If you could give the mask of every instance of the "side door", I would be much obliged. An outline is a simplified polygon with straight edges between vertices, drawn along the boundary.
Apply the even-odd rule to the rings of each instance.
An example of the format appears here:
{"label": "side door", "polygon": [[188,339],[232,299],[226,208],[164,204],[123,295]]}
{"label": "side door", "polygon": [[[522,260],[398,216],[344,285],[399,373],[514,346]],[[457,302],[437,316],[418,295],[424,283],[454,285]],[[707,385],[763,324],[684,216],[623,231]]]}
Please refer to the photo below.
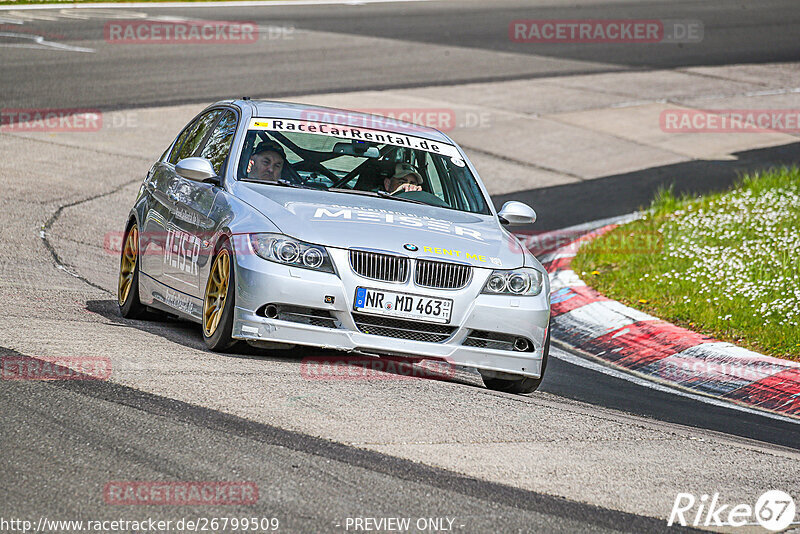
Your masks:
{"label": "side door", "polygon": [[[170,263],[173,267],[173,277],[178,280],[177,289],[193,297],[202,298],[205,288],[201,273],[206,272],[212,251],[210,247],[216,227],[216,222],[209,217],[215,198],[222,191],[216,185],[198,182],[178,177],[175,195],[176,205],[167,236],[169,250],[173,252]],[[218,176],[224,175],[232,143],[238,123],[238,114],[230,109],[222,109],[219,114],[215,123],[200,145],[191,154],[195,157],[202,157],[209,160]]]}
{"label": "side door", "polygon": [[197,117],[185,127],[159,162],[154,165],[145,183],[146,193],[150,200],[140,228],[140,270],[148,276],[157,280],[162,280],[164,275],[164,251],[168,224],[175,206],[169,195],[170,189],[174,180],[174,164],[183,145],[197,127],[198,123]]}
{"label": "side door", "polygon": [[[220,114],[220,110],[215,109],[206,112],[197,117],[190,127],[182,135],[183,139],[174,146],[164,166],[164,174],[163,179],[153,194],[169,209],[163,221],[164,229],[158,236],[161,246],[161,254],[153,254],[150,260],[151,264],[160,262],[160,276],[154,278],[162,284],[180,290],[180,279],[174,275],[181,267],[180,251],[175,249],[174,229],[171,222],[174,218],[174,213],[178,206],[179,196],[186,193],[184,184],[175,171],[175,164],[181,160],[194,154],[206,138]],[[158,300],[165,300],[165,295],[159,290],[157,294],[153,292],[153,297]],[[175,295],[169,294],[168,304],[176,299]]]}

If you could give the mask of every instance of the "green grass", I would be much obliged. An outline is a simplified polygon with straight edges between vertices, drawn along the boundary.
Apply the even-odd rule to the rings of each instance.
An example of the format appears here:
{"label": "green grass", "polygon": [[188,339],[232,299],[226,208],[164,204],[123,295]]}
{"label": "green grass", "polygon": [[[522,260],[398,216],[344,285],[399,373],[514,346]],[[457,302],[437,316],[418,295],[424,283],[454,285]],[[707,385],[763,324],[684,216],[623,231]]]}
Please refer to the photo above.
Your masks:
{"label": "green grass", "polygon": [[660,191],[643,219],[622,226],[582,247],[572,265],[585,282],[609,297],[668,321],[765,354],[800,361],[800,203],[800,169],[793,166],[745,176],[732,191],[700,197],[678,197],[669,189]]}

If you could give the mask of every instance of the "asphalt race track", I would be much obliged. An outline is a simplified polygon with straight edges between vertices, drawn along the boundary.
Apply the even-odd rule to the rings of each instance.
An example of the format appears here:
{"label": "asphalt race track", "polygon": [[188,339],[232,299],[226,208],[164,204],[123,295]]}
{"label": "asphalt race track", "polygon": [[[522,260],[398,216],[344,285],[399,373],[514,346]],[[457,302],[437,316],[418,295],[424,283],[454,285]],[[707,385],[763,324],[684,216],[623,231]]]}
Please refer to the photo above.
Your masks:
{"label": "asphalt race track", "polygon": [[[74,46],[97,49],[93,54],[68,53],[46,59],[32,49],[5,51],[0,89],[6,107],[41,106],[123,108],[193,102],[207,102],[231,97],[231,88],[255,98],[354,90],[440,85],[585,73],[732,64],[796,61],[799,47],[793,31],[800,22],[800,12],[793,0],[764,0],[755,8],[746,1],[678,2],[584,2],[572,7],[555,7],[559,2],[491,1],[462,0],[450,2],[427,2],[263,8],[186,7],[157,9],[159,16],[193,19],[254,21],[264,28],[295,28],[295,39],[280,39],[280,33],[266,34],[264,46],[205,46],[188,50],[170,46],[104,47],[103,24],[96,19],[35,20],[35,28],[44,35],[60,36]],[[508,40],[509,21],[529,18],[562,19],[579,18],[701,19],[706,30],[702,46],[646,44],[642,46],[555,44],[533,47]],[[300,31],[323,32],[311,45],[298,43]],[[364,37],[384,39],[385,45],[366,49]],[[441,45],[434,56],[422,54],[421,44]],[[535,63],[515,56],[536,57]],[[31,65],[36,65],[37,76],[31,76]],[[3,25],[4,32],[14,30],[10,25]]]}
{"label": "asphalt race track", "polygon": [[[180,127],[207,103],[235,96],[265,98],[462,85],[606,73],[644,73],[660,69],[797,62],[800,57],[800,5],[795,0],[731,1],[534,2],[465,0],[347,5],[228,7],[140,7],[81,13],[0,11],[0,108],[91,108],[105,111],[138,110],[136,130],[115,138],[0,133],[5,193],[0,200],[0,356],[107,356],[114,364],[112,381],[0,382],[0,518],[123,519],[242,516],[278,517],[282,532],[345,532],[347,517],[451,518],[453,532],[650,532],[678,530],[665,524],[677,492],[723,493],[727,503],[750,502],[769,489],[800,490],[800,424],[654,389],[590,366],[574,365],[555,347],[542,388],[528,397],[486,391],[476,374],[463,370],[449,381],[393,379],[342,383],[304,380],[298,370],[305,351],[263,354],[251,348],[226,356],[205,351],[199,327],[174,320],[131,321],[120,318],[115,301],[117,257],[103,251],[100,235],[120,230],[143,175]],[[529,202],[540,214],[536,229],[554,229],[630,212],[647,203],[661,184],[676,183],[679,190],[704,191],[725,187],[742,171],[798,160],[797,143],[749,150],[735,161],[688,161],[556,185],[529,184],[494,196],[496,204],[512,198]],[[509,20],[607,18],[701,20],[706,33],[702,45],[523,45],[508,40]],[[275,33],[255,45],[114,46],[104,42],[103,25],[124,12],[169,18],[253,21]],[[106,483],[125,480],[254,481],[259,487],[259,503],[248,506],[110,506],[103,499]],[[33,41],[33,34],[71,49]]]}

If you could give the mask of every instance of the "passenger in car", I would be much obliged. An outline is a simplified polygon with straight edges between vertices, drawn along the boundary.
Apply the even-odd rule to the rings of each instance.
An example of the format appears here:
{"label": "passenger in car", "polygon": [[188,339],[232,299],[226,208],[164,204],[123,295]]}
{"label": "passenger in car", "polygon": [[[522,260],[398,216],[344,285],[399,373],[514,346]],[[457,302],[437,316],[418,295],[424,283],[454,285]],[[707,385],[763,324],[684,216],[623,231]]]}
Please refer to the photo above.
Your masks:
{"label": "passenger in car", "polygon": [[423,180],[421,174],[416,170],[414,166],[408,163],[397,163],[395,167],[395,172],[393,176],[384,180],[384,189],[391,194],[395,194],[400,192],[421,191]]}
{"label": "passenger in car", "polygon": [[248,163],[246,172],[248,178],[253,179],[267,181],[276,181],[280,179],[282,175],[282,171],[286,160],[285,151],[280,145],[272,141],[264,141],[259,144],[251,155]]}

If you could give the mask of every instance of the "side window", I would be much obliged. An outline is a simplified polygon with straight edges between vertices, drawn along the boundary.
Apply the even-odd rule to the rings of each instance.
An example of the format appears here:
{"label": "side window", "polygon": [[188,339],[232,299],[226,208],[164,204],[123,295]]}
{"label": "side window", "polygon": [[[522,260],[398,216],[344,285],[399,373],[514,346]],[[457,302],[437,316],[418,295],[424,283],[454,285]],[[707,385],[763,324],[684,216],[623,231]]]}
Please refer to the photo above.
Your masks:
{"label": "side window", "polygon": [[178,154],[180,150],[186,139],[196,126],[197,121],[193,121],[180,133],[175,143],[172,148],[168,161],[173,164],[177,163],[178,159]]}
{"label": "side window", "polygon": [[202,157],[210,160],[216,173],[219,175],[223,165],[230,152],[231,145],[236,129],[236,114],[232,111],[226,111],[211,134],[207,142],[200,155]]}
{"label": "side window", "polygon": [[176,163],[183,159],[194,156],[199,147],[221,112],[220,110],[213,110],[199,117],[190,131],[178,152],[174,162],[171,156],[170,163]]}

